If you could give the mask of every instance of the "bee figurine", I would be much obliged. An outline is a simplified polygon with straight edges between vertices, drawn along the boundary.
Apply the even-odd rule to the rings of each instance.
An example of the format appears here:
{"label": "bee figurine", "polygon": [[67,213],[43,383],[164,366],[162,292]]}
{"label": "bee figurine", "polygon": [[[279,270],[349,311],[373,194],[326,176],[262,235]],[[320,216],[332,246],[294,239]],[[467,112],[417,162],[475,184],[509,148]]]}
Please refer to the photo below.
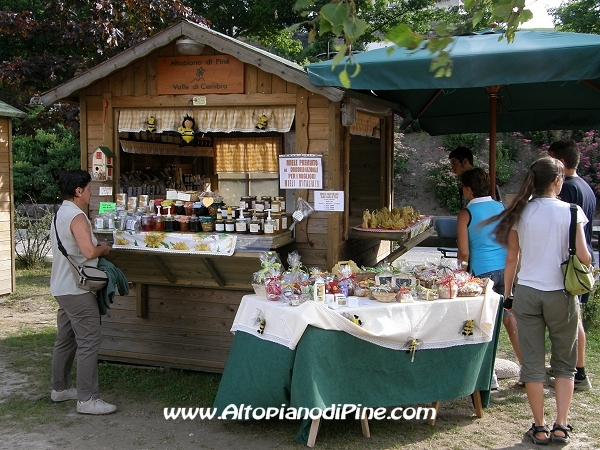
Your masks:
{"label": "bee figurine", "polygon": [[256,128],[260,130],[264,130],[267,128],[268,124],[268,118],[265,114],[261,115],[256,123]]}
{"label": "bee figurine", "polygon": [[257,315],[254,322],[255,326],[257,323],[259,326],[257,330],[258,333],[262,335],[264,331],[266,325],[266,321],[264,317],[264,313],[260,309],[256,308]]}
{"label": "bee figurine", "polygon": [[180,134],[181,140],[179,146],[181,147],[189,145],[196,146],[197,142],[194,129],[195,125],[195,120],[191,116],[187,115],[183,117],[182,126],[178,128],[178,133]]}
{"label": "bee figurine", "polygon": [[156,131],[156,121],[155,117],[151,116],[149,116],[146,121],[146,130],[151,133]]}
{"label": "bee figurine", "polygon": [[410,354],[412,355],[411,360],[411,362],[414,362],[415,353],[421,345],[422,344],[421,340],[413,338],[414,337],[409,337],[409,339],[404,346],[405,349],[406,347],[406,353]]}
{"label": "bee figurine", "polygon": [[343,318],[344,317],[355,324],[359,326],[362,326],[363,324],[358,315],[352,315],[348,313],[342,313]]}
{"label": "bee figurine", "polygon": [[467,336],[471,336],[473,335],[473,331],[476,325],[475,326],[475,322],[473,319],[469,319],[465,321],[464,322],[461,331],[462,335]]}

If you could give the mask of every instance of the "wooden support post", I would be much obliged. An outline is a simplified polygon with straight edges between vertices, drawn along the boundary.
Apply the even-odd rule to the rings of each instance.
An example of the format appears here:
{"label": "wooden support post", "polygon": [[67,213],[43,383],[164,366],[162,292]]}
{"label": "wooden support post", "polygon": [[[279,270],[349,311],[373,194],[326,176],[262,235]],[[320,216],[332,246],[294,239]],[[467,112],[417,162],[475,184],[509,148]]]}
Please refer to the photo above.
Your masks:
{"label": "wooden support post", "polygon": [[434,426],[436,421],[439,409],[440,403],[441,402],[437,401],[432,403],[431,407],[435,409],[435,416],[428,420],[427,423],[429,425]]}
{"label": "wooden support post", "polygon": [[211,261],[205,258],[202,258],[201,260],[215,281],[220,287],[224,287],[225,285],[225,281],[221,275],[217,270],[214,265]]}
{"label": "wooden support post", "polygon": [[146,284],[136,283],[136,316],[142,318],[146,318],[148,311],[148,285]]}
{"label": "wooden support post", "polygon": [[479,418],[482,418],[484,414],[483,411],[482,401],[481,398],[481,394],[479,390],[477,390],[473,392],[473,401],[475,409],[476,416]]}
{"label": "wooden support post", "polygon": [[171,284],[175,284],[177,282],[177,278],[175,276],[164,262],[160,256],[156,255],[153,256],[153,257],[156,264],[167,279]]}
{"label": "wooden support post", "polygon": [[369,438],[370,438],[370,430],[368,420],[366,416],[366,414],[364,414],[366,408],[363,408],[360,413],[361,414],[360,419],[361,426],[362,432],[364,437]]}
{"label": "wooden support post", "polygon": [[307,446],[311,448],[314,447],[319,427],[320,421],[322,419],[318,418],[320,419],[313,419],[311,425],[309,435],[307,442]]}

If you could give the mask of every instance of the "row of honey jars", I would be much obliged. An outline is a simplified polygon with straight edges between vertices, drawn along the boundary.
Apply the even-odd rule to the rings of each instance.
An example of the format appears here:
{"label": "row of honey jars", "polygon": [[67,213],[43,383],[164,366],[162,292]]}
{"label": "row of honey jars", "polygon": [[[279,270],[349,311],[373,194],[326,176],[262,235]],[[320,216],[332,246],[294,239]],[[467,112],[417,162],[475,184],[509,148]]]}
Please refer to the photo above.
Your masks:
{"label": "row of honey jars", "polygon": [[243,210],[254,210],[258,212],[262,212],[270,210],[275,213],[285,212],[285,198],[280,196],[275,197],[267,196],[261,196],[259,200],[256,196],[241,196],[240,201],[239,208]]}

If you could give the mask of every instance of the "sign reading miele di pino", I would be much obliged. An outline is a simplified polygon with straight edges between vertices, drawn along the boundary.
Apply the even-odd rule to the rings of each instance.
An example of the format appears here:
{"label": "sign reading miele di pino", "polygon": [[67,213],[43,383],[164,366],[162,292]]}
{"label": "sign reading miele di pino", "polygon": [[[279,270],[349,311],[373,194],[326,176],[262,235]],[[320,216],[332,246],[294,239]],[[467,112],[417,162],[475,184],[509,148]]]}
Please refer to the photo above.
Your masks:
{"label": "sign reading miele di pino", "polygon": [[243,83],[244,79],[244,64],[237,59],[228,55],[210,55],[204,56],[164,57],[158,58],[157,88],[159,94],[199,94],[222,93],[244,93]]}

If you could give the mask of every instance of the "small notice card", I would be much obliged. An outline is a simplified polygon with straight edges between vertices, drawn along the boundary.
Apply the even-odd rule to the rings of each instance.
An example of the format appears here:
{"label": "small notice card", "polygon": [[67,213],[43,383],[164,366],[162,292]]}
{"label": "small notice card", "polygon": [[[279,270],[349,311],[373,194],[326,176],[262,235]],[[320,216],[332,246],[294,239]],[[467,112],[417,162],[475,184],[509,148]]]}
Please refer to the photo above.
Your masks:
{"label": "small notice card", "polygon": [[116,209],[116,203],[112,202],[100,202],[99,207],[99,214],[103,214],[111,211],[115,211]]}
{"label": "small notice card", "polygon": [[337,211],[340,212],[344,211],[344,191],[314,191],[314,209],[317,211],[328,211],[333,212]]}
{"label": "small notice card", "polygon": [[112,196],[113,190],[112,186],[100,186],[99,189],[99,196]]}

